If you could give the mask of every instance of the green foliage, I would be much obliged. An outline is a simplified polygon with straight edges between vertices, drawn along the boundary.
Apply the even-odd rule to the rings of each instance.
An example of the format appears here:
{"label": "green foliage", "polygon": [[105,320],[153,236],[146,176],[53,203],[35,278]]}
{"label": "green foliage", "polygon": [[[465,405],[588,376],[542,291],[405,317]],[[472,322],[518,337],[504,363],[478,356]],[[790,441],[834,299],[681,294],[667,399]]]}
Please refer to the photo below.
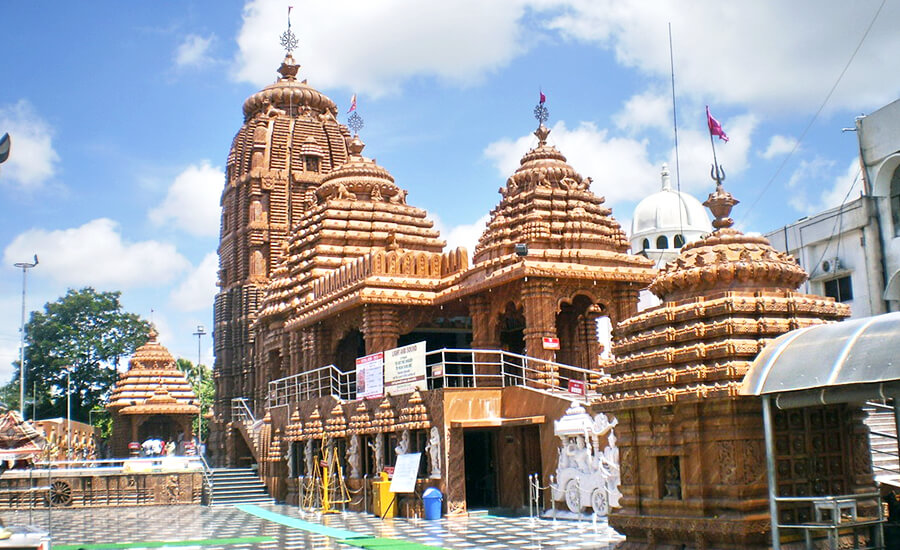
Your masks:
{"label": "green foliage", "polygon": [[[151,325],[137,315],[124,312],[119,300],[121,292],[98,292],[89,287],[78,290],[71,289],[57,301],[45,304],[43,311],[33,311],[26,327],[26,346],[25,360],[27,371],[26,389],[29,393],[36,380],[37,418],[66,417],[67,367],[71,367],[71,407],[73,420],[88,422],[90,410],[103,409],[117,378],[117,370],[121,360],[147,341]],[[18,385],[20,370],[16,368],[12,382]]]}
{"label": "green foliage", "polygon": [[[215,386],[211,370],[207,366],[200,364],[196,365],[184,358],[178,358],[176,361],[177,368],[186,374],[187,378],[193,389],[195,394],[200,398],[202,409],[204,415],[202,433],[205,440],[209,432],[209,421],[205,416],[211,412],[213,403],[215,396]],[[197,419],[194,418],[193,425],[194,434],[198,433],[198,428]]]}

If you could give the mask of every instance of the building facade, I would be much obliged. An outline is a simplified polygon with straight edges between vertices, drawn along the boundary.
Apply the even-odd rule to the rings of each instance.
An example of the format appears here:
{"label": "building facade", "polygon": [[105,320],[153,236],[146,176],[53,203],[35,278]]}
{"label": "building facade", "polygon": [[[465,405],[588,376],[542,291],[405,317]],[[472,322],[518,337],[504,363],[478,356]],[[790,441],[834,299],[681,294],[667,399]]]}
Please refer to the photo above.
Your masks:
{"label": "building facade", "polygon": [[[765,238],[746,236],[731,228],[730,209],[737,202],[719,186],[706,203],[714,213],[716,231],[706,236],[708,215],[672,189],[665,173],[662,191],[636,225],[671,243],[635,233],[645,254],[637,254],[607,206],[548,140],[549,131],[540,116],[533,146],[506,182],[471,258],[465,249],[447,250],[427,212],[414,206],[388,170],[363,155],[364,142],[335,120],[336,105],[297,77],[299,68],[288,54],[276,82],[244,102],[244,122],[229,152],[220,244],[220,291],[216,299],[216,399],[213,447],[221,464],[255,462],[274,497],[296,504],[317,490],[323,462],[340,485],[372,494],[372,478],[405,454],[422,452],[417,487],[439,486],[448,514],[459,514],[473,508],[527,508],[531,474],[546,484],[553,473],[593,476],[601,464],[621,468],[621,509],[610,516],[634,548],[704,548],[763,547],[767,529],[759,402],[736,394],[742,376],[766,340],[798,327],[843,319],[848,309],[831,299],[796,292],[807,276],[792,258],[773,249]],[[854,460],[835,467],[827,489],[785,474],[790,492],[864,488],[872,479]],[[819,413],[847,444],[834,452],[853,457],[868,448],[856,410]],[[598,491],[582,495],[577,483],[554,497],[575,511],[606,509]],[[605,316],[615,329],[614,362],[600,369],[597,321]],[[638,314],[638,293],[648,286],[662,303]],[[659,273],[650,251],[682,248]],[[410,378],[398,385],[396,357],[409,358]],[[581,437],[570,429],[575,424],[591,428]],[[365,366],[375,364],[377,376],[370,380]]]}

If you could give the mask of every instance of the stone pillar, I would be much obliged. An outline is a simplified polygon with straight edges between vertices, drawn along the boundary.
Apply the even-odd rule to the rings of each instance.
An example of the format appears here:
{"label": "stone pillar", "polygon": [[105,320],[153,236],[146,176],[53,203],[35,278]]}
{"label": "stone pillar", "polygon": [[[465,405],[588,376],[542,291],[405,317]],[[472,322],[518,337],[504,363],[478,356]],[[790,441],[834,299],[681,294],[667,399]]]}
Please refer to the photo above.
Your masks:
{"label": "stone pillar", "polygon": [[597,370],[599,366],[598,360],[599,348],[597,325],[597,321],[602,315],[599,307],[595,305],[591,305],[582,317],[579,324],[579,331],[583,338],[583,342],[584,358],[580,367],[591,370]]}
{"label": "stone pillar", "polygon": [[364,310],[362,330],[365,338],[366,354],[370,354],[385,351],[397,347],[399,336],[399,317],[395,307],[382,305],[367,305]]}
{"label": "stone pillar", "polygon": [[631,285],[615,289],[612,293],[613,303],[609,310],[609,315],[611,323],[614,328],[622,321],[637,314],[637,309],[639,289]]}
{"label": "stone pillar", "polygon": [[[474,349],[499,349],[500,345],[496,319],[491,319],[491,303],[487,295],[477,295],[469,299],[469,311],[472,321],[473,338],[470,346]],[[500,366],[486,364],[498,362],[499,357],[495,354],[475,354],[474,360],[476,364],[476,383],[477,387],[490,386],[502,386],[501,371]]]}
{"label": "stone pillar", "polygon": [[[555,356],[555,351],[543,349],[543,337],[556,338],[555,322],[556,308],[552,282],[547,279],[532,278],[525,281],[523,286],[522,295],[526,325],[524,332],[527,356],[554,362]],[[544,384],[555,386],[558,380],[558,374],[555,367],[541,363],[528,368],[542,371],[536,375]],[[529,370],[525,378],[536,376],[533,371]]]}

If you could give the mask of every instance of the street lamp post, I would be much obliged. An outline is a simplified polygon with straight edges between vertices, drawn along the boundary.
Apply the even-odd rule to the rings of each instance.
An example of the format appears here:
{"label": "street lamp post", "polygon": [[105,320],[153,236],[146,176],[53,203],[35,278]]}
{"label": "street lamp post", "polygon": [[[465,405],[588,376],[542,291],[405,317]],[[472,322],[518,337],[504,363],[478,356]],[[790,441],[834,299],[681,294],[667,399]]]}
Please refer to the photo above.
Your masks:
{"label": "street lamp post", "polygon": [[35,253],[33,262],[18,262],[14,264],[15,267],[22,269],[23,276],[22,291],[22,299],[21,322],[20,335],[21,337],[20,344],[20,414],[25,420],[25,391],[26,369],[24,361],[25,337],[26,292],[27,270],[38,266],[38,258]]}
{"label": "street lamp post", "polygon": [[199,457],[200,453],[200,447],[202,439],[202,400],[200,395],[202,387],[202,372],[200,367],[202,356],[202,351],[201,346],[202,336],[206,334],[205,327],[202,325],[198,325],[196,331],[192,334],[198,338],[198,361],[196,366],[197,380],[197,398],[199,411],[198,416],[197,453]]}
{"label": "street lamp post", "polygon": [[71,461],[72,448],[71,417],[71,365],[66,368],[67,378],[67,460]]}

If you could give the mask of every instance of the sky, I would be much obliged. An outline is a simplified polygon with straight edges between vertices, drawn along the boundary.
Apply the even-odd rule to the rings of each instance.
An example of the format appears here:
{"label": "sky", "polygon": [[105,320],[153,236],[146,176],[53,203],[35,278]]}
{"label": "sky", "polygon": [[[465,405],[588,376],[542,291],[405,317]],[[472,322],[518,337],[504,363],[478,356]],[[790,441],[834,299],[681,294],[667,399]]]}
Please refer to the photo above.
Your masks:
{"label": "sky", "polygon": [[[128,1],[14,2],[5,5],[0,23],[0,133],[9,132],[13,140],[10,160],[0,166],[0,244],[4,267],[0,271],[0,383],[9,379],[18,352],[23,273],[12,265],[39,256],[40,264],[28,273],[27,311],[36,310],[74,287],[121,291],[124,308],[153,321],[173,355],[197,361],[197,325],[212,331],[223,170],[230,143],[242,123],[242,102],[274,79],[284,53],[279,44],[290,3],[301,77],[337,102],[344,122],[350,97],[356,92],[366,156],[376,158],[409,193],[409,203],[426,209],[450,245],[473,248],[506,180],[535,141],[533,111],[541,89],[548,99],[550,139],[605,199],[627,232],[636,202],[660,188],[660,167],[668,162],[679,188],[703,200],[713,187],[709,174],[712,153],[704,115],[707,104],[730,137],[715,148],[726,175],[725,187],[741,201],[732,214],[743,231],[767,232],[859,194],[858,143],[852,129],[856,117],[876,110],[900,96],[899,3],[880,0],[757,1],[753,2],[622,0],[377,0]],[[675,156],[670,60],[674,60],[678,150]],[[208,333],[199,342],[203,363],[212,363],[212,339]]]}

